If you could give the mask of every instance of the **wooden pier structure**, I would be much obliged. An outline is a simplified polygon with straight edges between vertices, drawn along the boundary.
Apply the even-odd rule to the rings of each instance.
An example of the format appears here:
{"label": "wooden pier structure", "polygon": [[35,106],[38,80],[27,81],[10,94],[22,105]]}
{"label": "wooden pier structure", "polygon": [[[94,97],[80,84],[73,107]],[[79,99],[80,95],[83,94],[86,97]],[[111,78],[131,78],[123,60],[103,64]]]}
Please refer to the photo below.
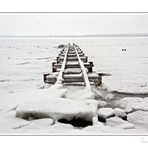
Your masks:
{"label": "wooden pier structure", "polygon": [[85,55],[78,45],[74,44],[69,44],[64,46],[61,51],[57,57],[55,62],[52,63],[52,73],[47,73],[43,75],[44,82],[50,84],[60,83],[63,85],[83,85],[89,87],[91,87],[91,85],[100,86],[102,83],[102,75],[98,73],[93,71],[94,64],[93,63],[88,61],[88,57],[86,56]]}

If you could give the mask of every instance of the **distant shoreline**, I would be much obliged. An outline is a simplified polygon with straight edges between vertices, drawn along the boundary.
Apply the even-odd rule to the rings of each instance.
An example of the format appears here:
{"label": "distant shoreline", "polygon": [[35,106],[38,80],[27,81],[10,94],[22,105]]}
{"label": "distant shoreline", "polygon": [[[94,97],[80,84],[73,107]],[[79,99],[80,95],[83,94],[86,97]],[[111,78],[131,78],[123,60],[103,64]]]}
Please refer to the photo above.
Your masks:
{"label": "distant shoreline", "polygon": [[74,38],[85,37],[83,38],[88,37],[148,37],[148,34],[144,34],[140,33],[142,34],[98,34],[82,35],[0,35],[0,38],[63,38],[67,37],[71,38],[76,37]]}

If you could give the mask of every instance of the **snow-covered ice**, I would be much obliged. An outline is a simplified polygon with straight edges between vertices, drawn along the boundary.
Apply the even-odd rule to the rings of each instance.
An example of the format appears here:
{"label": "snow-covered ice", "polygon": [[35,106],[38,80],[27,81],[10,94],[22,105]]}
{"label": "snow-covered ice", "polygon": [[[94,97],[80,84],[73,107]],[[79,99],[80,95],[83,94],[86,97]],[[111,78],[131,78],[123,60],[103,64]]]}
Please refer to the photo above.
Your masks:
{"label": "snow-covered ice", "polygon": [[114,110],[111,108],[100,108],[100,110],[99,108],[97,112],[98,116],[99,116],[105,119],[114,115]]}
{"label": "snow-covered ice", "polygon": [[66,98],[53,98],[47,95],[48,97],[45,98],[41,97],[40,96],[40,100],[33,101],[29,101],[18,106],[16,110],[16,116],[22,118],[26,118],[26,116],[33,116],[39,118],[47,117],[55,120],[64,119],[71,120],[74,118],[82,118],[89,121],[92,121],[92,119],[95,115],[97,108],[97,104],[96,102],[96,106],[89,101],[90,102],[83,100],[78,101],[68,99]]}
{"label": "snow-covered ice", "polygon": [[119,117],[123,118],[127,116],[124,110],[123,110],[119,108],[115,108],[114,111],[114,115]]}
{"label": "snow-covered ice", "polygon": [[106,123],[107,125],[113,127],[125,129],[134,129],[135,128],[134,124],[128,122],[123,120],[124,119],[122,119],[118,117],[112,117],[108,119],[107,118]]}
{"label": "snow-covered ice", "polygon": [[148,97],[144,98],[132,97],[126,97],[120,100],[115,101],[114,104],[117,106],[119,106],[124,109],[127,113],[130,112],[138,110],[148,111]]}
{"label": "snow-covered ice", "polygon": [[[0,41],[0,133],[19,133],[23,134],[28,133],[28,134],[37,133],[41,134],[68,133],[84,134],[121,133],[139,134],[148,133],[147,121],[148,101],[148,97],[134,97],[130,95],[130,97],[122,97],[114,95],[111,91],[120,92],[127,94],[147,94],[148,92],[148,78],[147,80],[148,72],[147,68],[148,62],[148,54],[147,50],[148,46],[148,39],[147,37],[109,38],[105,38],[37,38],[33,39],[29,38],[1,38]],[[107,94],[95,90],[95,95],[86,89],[77,87],[73,88],[62,88],[61,84],[50,87],[50,85],[42,85],[43,79],[43,74],[51,72],[51,64],[58,54],[62,50],[56,47],[60,44],[66,44],[71,42],[78,44],[89,59],[89,61],[94,61],[94,70],[97,72],[111,73],[111,76],[103,76],[103,87],[108,91]],[[93,120],[93,126],[88,126],[82,129],[78,129],[70,124],[61,123],[56,120],[63,118],[69,120],[74,117],[81,117],[87,120]],[[103,111],[103,116],[107,119],[105,124],[99,122],[96,117],[97,109],[102,110],[100,107],[106,107],[105,111]],[[38,119],[34,119],[34,114],[36,117],[36,113],[41,115],[47,115],[46,118]],[[32,115],[26,120],[15,116],[21,117],[28,112]],[[126,115],[124,111],[127,113],[127,122],[120,118]],[[110,107],[110,102],[114,103],[115,109]],[[122,52],[122,48],[126,48],[126,52]],[[116,117],[107,118],[113,115]]]}
{"label": "snow-covered ice", "polygon": [[148,112],[142,111],[136,111],[127,115],[127,120],[130,122],[134,123],[135,125],[139,125],[143,127],[144,128],[145,126],[147,131],[148,131],[147,127],[148,129]]}
{"label": "snow-covered ice", "polygon": [[107,103],[104,101],[98,100],[98,107],[103,107],[107,106]]}

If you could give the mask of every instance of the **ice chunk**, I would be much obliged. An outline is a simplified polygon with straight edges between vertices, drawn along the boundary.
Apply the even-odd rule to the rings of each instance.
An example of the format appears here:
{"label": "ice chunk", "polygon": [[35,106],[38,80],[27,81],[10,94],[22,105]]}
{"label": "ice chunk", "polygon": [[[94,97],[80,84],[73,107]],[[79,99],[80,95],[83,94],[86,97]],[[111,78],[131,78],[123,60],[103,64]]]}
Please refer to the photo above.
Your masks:
{"label": "ice chunk", "polygon": [[29,101],[18,106],[17,110],[16,111],[16,116],[22,118],[28,119],[28,117],[39,118],[43,118],[47,117],[55,119],[53,120],[65,119],[70,121],[71,120],[74,118],[79,118],[84,119],[88,121],[92,121],[92,119],[95,115],[97,108],[97,104],[94,104],[94,99],[92,104],[90,99],[88,104],[88,99],[84,100],[76,100],[78,101],[62,98],[51,98],[45,99],[41,98],[40,100],[36,101]]}
{"label": "ice chunk", "polygon": [[101,117],[105,118],[105,119],[114,115],[114,110],[111,108],[100,108],[97,112],[98,116]]}
{"label": "ice chunk", "polygon": [[142,125],[148,127],[148,112],[142,111],[136,111],[127,115],[127,120],[132,123],[139,125]]}
{"label": "ice chunk", "polygon": [[[21,126],[21,130],[30,130],[28,129],[33,130],[39,130],[43,129],[41,130],[45,129],[49,129],[50,126],[53,125],[54,122],[53,121],[51,118],[43,118],[45,119],[41,119],[30,121],[30,123],[22,127]],[[19,126],[18,128],[16,127],[15,129],[19,129]]]}
{"label": "ice chunk", "polygon": [[131,129],[135,128],[134,124],[128,122],[118,117],[112,117],[108,119],[106,119],[106,125],[113,127],[125,129]]}
{"label": "ice chunk", "polygon": [[119,117],[112,117],[107,119],[106,120],[106,124],[113,127],[118,125],[121,124],[123,124],[127,122]]}
{"label": "ice chunk", "polygon": [[20,128],[29,124],[29,121],[28,121],[21,119],[15,117],[15,110],[11,110],[10,107],[9,108],[4,110],[0,112],[0,132],[3,133],[3,132],[5,133],[9,132],[7,133],[11,133],[15,132],[14,130],[18,128]]}
{"label": "ice chunk", "polygon": [[50,126],[50,131],[51,129],[58,130],[63,130],[70,129],[74,129],[74,127],[70,124],[66,124],[58,122],[57,122],[52,126]]}
{"label": "ice chunk", "polygon": [[127,123],[122,124],[118,126],[116,126],[117,128],[128,129],[135,129],[135,125],[131,123],[127,122]]}
{"label": "ice chunk", "polygon": [[125,132],[124,129],[112,127],[110,126],[106,126],[100,123],[94,126],[88,126],[82,129],[81,131],[87,135],[87,134],[92,133],[94,134],[92,135],[96,134],[99,135],[97,134],[108,133],[124,133]]}
{"label": "ice chunk", "polygon": [[107,106],[107,103],[104,101],[98,100],[98,107],[103,107]]}
{"label": "ice chunk", "polygon": [[111,93],[109,93],[105,95],[104,99],[106,100],[110,100],[115,96]]}
{"label": "ice chunk", "polygon": [[143,100],[143,98],[133,97],[126,97],[120,100],[115,101],[115,105],[118,106],[119,106],[124,109],[125,109],[126,112],[131,112],[137,110],[141,110],[148,111],[148,98],[144,98]]}
{"label": "ice chunk", "polygon": [[123,118],[127,116],[124,110],[123,110],[119,108],[115,108],[114,111],[115,116],[117,116]]}

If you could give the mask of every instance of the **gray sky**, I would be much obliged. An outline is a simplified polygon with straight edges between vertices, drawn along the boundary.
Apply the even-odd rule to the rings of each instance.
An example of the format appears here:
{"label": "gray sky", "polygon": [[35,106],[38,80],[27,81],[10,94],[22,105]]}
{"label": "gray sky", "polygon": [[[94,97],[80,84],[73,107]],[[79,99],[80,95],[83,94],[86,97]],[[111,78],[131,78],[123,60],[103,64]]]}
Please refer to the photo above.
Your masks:
{"label": "gray sky", "polygon": [[115,33],[148,33],[148,13],[146,14],[125,14],[121,13],[119,14],[115,13],[113,14],[109,13],[103,14],[102,13],[98,14],[94,13],[90,14],[87,13],[83,14],[72,14],[74,13],[66,14],[44,14],[46,13],[41,14],[35,13],[37,14],[0,14],[0,35],[57,35],[76,34],[74,35],[83,34],[103,34],[108,33],[106,34]]}

